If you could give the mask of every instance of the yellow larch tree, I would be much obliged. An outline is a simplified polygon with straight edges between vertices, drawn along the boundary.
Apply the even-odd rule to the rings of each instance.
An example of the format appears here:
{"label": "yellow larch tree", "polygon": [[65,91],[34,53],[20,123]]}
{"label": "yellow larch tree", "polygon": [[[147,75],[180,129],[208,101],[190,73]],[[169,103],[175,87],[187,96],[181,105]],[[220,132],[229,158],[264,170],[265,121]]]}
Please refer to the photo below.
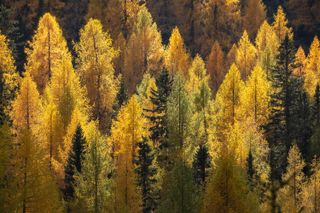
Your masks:
{"label": "yellow larch tree", "polygon": [[39,137],[40,139],[39,125],[41,125],[41,117],[42,105],[38,91],[35,83],[27,71],[21,83],[21,86],[17,96],[13,103],[13,107],[11,115],[12,120],[17,133],[17,142],[19,145],[16,151],[14,161],[17,166],[15,168],[18,192],[19,192],[16,196],[18,201],[17,208],[21,208],[22,212],[29,212],[41,210],[47,212],[62,212],[62,204],[59,200],[59,196],[56,184],[50,172],[47,152],[45,152],[45,145],[40,142]]}
{"label": "yellow larch tree", "polygon": [[250,72],[256,64],[257,54],[256,50],[254,46],[250,41],[249,37],[246,31],[245,30],[243,34],[238,44],[238,45],[235,62],[240,71],[242,79],[246,79]]}
{"label": "yellow larch tree", "polygon": [[33,79],[36,83],[39,91],[42,94],[44,90],[52,75],[54,68],[59,65],[68,51],[66,40],[64,38],[60,27],[55,17],[49,13],[45,13],[41,18],[34,36],[29,44],[29,48],[26,49],[27,61],[25,69],[29,72]]}
{"label": "yellow larch tree", "polygon": [[241,89],[240,96],[239,119],[240,120],[250,119],[255,122],[257,126],[261,126],[265,124],[268,120],[269,111],[270,95],[270,90],[271,86],[267,78],[265,71],[258,65],[253,68],[253,70],[245,84],[245,86],[242,91]]}
{"label": "yellow larch tree", "polygon": [[86,91],[81,87],[79,78],[73,68],[71,54],[67,52],[62,58],[61,63],[57,64],[52,70],[52,77],[44,92],[44,108],[42,124],[42,129],[43,133],[42,136],[48,147],[48,153],[50,153],[50,167],[54,160],[54,168],[56,169],[56,163],[61,163],[61,159],[59,157],[58,151],[63,145],[67,131],[72,120],[72,116],[76,110],[81,111],[83,116],[89,116],[89,109],[86,96]]}
{"label": "yellow larch tree", "polygon": [[294,69],[293,73],[297,76],[302,77],[304,77],[305,73],[306,57],[305,53],[302,47],[300,46],[297,51],[295,57],[296,55],[296,62],[299,66],[298,68]]}
{"label": "yellow larch tree", "polygon": [[206,67],[204,62],[202,58],[198,55],[196,55],[190,66],[190,67],[188,70],[188,79],[186,85],[186,87],[187,91],[194,94],[199,93],[200,90],[203,82],[209,83],[208,82],[209,80],[209,76],[207,74]]}
{"label": "yellow larch tree", "polygon": [[115,182],[114,201],[117,212],[140,212],[141,196],[135,184],[135,177],[133,161],[136,155],[137,144],[144,138],[148,137],[147,122],[143,115],[143,111],[138,101],[138,97],[134,94],[130,99],[127,104],[122,107],[116,119],[112,124],[111,133],[109,140],[113,148],[115,159],[116,171]]}
{"label": "yellow larch tree", "polygon": [[282,211],[286,213],[293,212],[301,212],[302,208],[302,196],[301,192],[305,178],[303,171],[304,167],[305,167],[305,163],[298,147],[295,143],[290,149],[288,155],[288,159],[287,157],[288,163],[287,168],[285,173],[282,177],[282,180],[287,183],[279,192],[279,200],[281,207]]}
{"label": "yellow larch tree", "polygon": [[320,68],[320,45],[318,37],[315,37],[310,47],[310,50],[305,63],[305,73],[305,79],[304,86],[306,90],[310,97],[313,97],[315,90],[316,87],[319,82]]}
{"label": "yellow larch tree", "polygon": [[207,64],[207,69],[208,73],[210,76],[210,84],[209,84],[214,94],[216,93],[219,87],[222,82],[225,75],[226,70],[225,65],[226,67],[225,56],[221,48],[219,42],[215,41],[211,49],[211,51],[208,57]]}
{"label": "yellow larch tree", "polygon": [[223,137],[227,130],[230,124],[234,124],[236,117],[236,113],[238,109],[240,102],[240,91],[243,89],[244,85],[243,81],[241,79],[240,73],[238,69],[234,63],[231,67],[219,89],[216,95],[215,103],[216,107],[217,125],[217,137],[223,141],[224,137]]}
{"label": "yellow larch tree", "polygon": [[280,6],[279,5],[277,12],[274,16],[274,21],[272,25],[273,28],[280,42],[281,43],[285,38],[287,34],[289,38],[289,39],[293,39],[293,35],[292,28],[288,27],[288,21],[282,7]]}
{"label": "yellow larch tree", "polygon": [[179,73],[185,76],[186,78],[188,70],[190,61],[190,57],[185,47],[183,39],[180,33],[178,28],[177,27],[173,29],[171,36],[169,40],[169,44],[165,52],[165,65],[170,74],[172,75],[175,73]]}
{"label": "yellow larch tree", "polygon": [[238,49],[237,44],[233,44],[231,48],[228,52],[226,58],[226,66],[228,70],[232,64],[235,63],[236,59],[236,57]]}
{"label": "yellow larch tree", "polygon": [[158,30],[156,23],[153,21],[152,17],[147,8],[143,6],[138,13],[137,18],[134,25],[133,32],[130,37],[126,49],[126,54],[123,75],[130,94],[133,93],[137,85],[141,80],[144,73],[148,72],[154,74],[156,74],[162,68],[163,64],[163,56],[164,50],[162,45],[162,41],[161,34]]}
{"label": "yellow larch tree", "polygon": [[267,75],[268,76],[272,67],[275,63],[275,58],[277,54],[279,45],[279,40],[275,32],[272,27],[267,21],[264,21],[260,28],[259,28],[255,41],[258,57],[258,61],[257,63],[266,71]]}
{"label": "yellow larch tree", "polygon": [[319,212],[320,210],[320,164],[319,160],[315,157],[312,162],[311,166],[311,170],[312,174],[309,178],[305,183],[303,187],[302,193],[303,199],[302,203],[303,203],[304,212],[312,213]]}
{"label": "yellow larch tree", "polygon": [[[147,73],[146,74],[145,73],[141,82],[138,86],[137,88],[138,100],[140,104],[140,105],[144,111],[143,110],[143,115],[147,117],[150,116],[152,116],[156,113],[152,111],[155,110],[156,106],[154,104],[151,100],[151,98],[154,92],[157,92],[157,87],[155,78],[150,75],[152,74]],[[148,130],[153,125],[151,121],[148,118]]]}
{"label": "yellow larch tree", "polygon": [[80,41],[74,46],[78,55],[77,62],[82,85],[86,87],[90,103],[93,107],[93,119],[98,119],[100,130],[106,131],[107,126],[110,122],[111,114],[113,103],[117,94],[119,85],[119,81],[114,74],[114,70],[113,59],[119,54],[112,46],[112,41],[109,34],[103,31],[101,22],[95,19],[90,19],[80,32]]}
{"label": "yellow larch tree", "polygon": [[0,33],[0,102],[1,100],[0,107],[0,126],[2,125],[4,121],[8,118],[8,113],[6,112],[10,111],[10,106],[11,102],[14,98],[15,92],[18,87],[20,79],[19,75],[16,71],[16,69],[14,65],[14,60],[12,55],[12,51],[9,48],[8,40],[7,40],[6,36]]}

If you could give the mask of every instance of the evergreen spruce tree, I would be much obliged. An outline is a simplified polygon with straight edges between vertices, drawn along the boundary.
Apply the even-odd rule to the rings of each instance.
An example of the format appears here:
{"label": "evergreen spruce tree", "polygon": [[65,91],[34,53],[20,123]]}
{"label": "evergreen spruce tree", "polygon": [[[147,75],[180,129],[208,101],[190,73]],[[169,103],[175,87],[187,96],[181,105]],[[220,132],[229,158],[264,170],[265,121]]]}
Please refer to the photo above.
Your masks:
{"label": "evergreen spruce tree", "polygon": [[156,149],[158,149],[159,155],[157,158],[159,162],[160,166],[163,166],[165,159],[164,155],[161,154],[161,149],[162,151],[168,147],[168,135],[167,112],[167,104],[168,98],[171,92],[172,81],[167,70],[163,69],[156,80],[157,90],[152,89],[150,94],[152,94],[150,98],[152,103],[156,107],[153,109],[143,109],[152,115],[147,117],[153,125],[150,129],[151,134],[150,138],[153,142]]}
{"label": "evergreen spruce tree", "polygon": [[311,139],[310,149],[309,156],[315,156],[313,155],[320,156],[320,88],[318,84],[315,91],[315,93],[313,103],[311,110],[312,118],[312,127],[313,133]]}
{"label": "evergreen spruce tree", "polygon": [[254,160],[252,152],[252,151],[250,148],[247,160],[247,174],[249,181],[250,186],[252,187],[254,184],[255,169],[253,164]]}
{"label": "evergreen spruce tree", "polygon": [[65,187],[64,194],[66,201],[70,201],[74,196],[74,184],[75,180],[74,175],[77,173],[81,173],[82,162],[86,141],[84,137],[82,129],[80,125],[78,125],[72,141],[72,147],[69,153],[68,159],[65,168],[65,177],[64,181],[65,183]]}
{"label": "evergreen spruce tree", "polygon": [[194,176],[196,183],[202,186],[205,186],[207,177],[209,176],[209,170],[211,167],[211,158],[209,154],[208,148],[205,144],[203,145],[199,145],[199,147],[195,154],[193,164]]}
{"label": "evergreen spruce tree", "polygon": [[115,102],[113,106],[113,112],[112,117],[113,119],[117,117],[119,111],[122,105],[126,103],[128,99],[127,90],[127,89],[123,80],[124,79],[121,79],[120,86],[116,97]]}
{"label": "evergreen spruce tree", "polygon": [[155,156],[153,152],[152,147],[149,141],[145,137],[138,145],[138,154],[135,160],[136,166],[135,171],[137,175],[137,183],[140,188],[142,197],[142,207],[143,213],[147,213],[152,212],[156,209],[158,198],[159,193],[157,186],[157,169],[155,165]]}
{"label": "evergreen spruce tree", "polygon": [[297,98],[300,94],[300,90],[299,79],[291,73],[296,68],[295,59],[295,53],[296,53],[293,42],[287,36],[279,47],[279,54],[277,55],[276,64],[272,69],[270,75],[270,79],[274,92],[271,96],[271,100],[270,105],[271,109],[269,121],[265,127],[267,139],[271,150],[270,162],[272,171],[271,172],[271,180],[280,179],[282,173],[286,167],[286,160],[288,151],[296,135],[296,128],[295,124],[296,118],[296,108]]}
{"label": "evergreen spruce tree", "polygon": [[6,35],[9,39],[9,45],[11,50],[12,50],[14,58],[16,62],[16,65],[19,71],[22,71],[23,65],[23,61],[25,56],[24,53],[24,44],[22,41],[23,38],[18,25],[19,24],[17,20],[11,18],[12,14],[12,9],[0,4],[0,32]]}

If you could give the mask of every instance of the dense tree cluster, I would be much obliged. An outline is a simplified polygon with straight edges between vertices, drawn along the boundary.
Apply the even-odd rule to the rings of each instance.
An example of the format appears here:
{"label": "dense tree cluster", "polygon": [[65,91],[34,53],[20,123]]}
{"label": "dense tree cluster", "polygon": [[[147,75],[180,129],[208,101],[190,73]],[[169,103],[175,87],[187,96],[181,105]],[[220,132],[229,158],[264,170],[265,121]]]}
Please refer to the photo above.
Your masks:
{"label": "dense tree cluster", "polygon": [[[5,29],[0,21],[0,212],[8,212],[164,212],[320,212],[320,41],[315,37],[308,54],[294,44],[294,31],[289,25],[283,8],[279,6],[272,22],[266,21],[265,6],[260,0],[160,1],[96,1],[44,1],[16,2],[12,4],[23,12],[17,18],[19,23],[24,23],[30,39],[25,50],[26,61],[21,74],[17,71],[21,65],[21,44],[16,22],[10,22]],[[0,7],[0,17],[10,15],[6,8]],[[70,44],[64,35],[64,31],[76,40]],[[72,5],[79,7],[75,17],[65,11],[75,11]],[[87,20],[80,30],[76,21],[83,22]],[[79,8],[88,3],[88,12]],[[62,12],[68,23],[59,18]],[[293,0],[287,7],[296,7]]]}

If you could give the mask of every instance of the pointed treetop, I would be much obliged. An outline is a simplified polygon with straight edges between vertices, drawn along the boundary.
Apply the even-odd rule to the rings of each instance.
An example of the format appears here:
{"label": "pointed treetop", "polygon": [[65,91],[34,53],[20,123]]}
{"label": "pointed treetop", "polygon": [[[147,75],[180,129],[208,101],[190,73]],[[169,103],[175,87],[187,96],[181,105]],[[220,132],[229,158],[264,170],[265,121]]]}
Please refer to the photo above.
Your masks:
{"label": "pointed treetop", "polygon": [[273,25],[272,25],[275,32],[281,42],[285,39],[286,35],[288,35],[289,39],[293,39],[293,35],[292,28],[290,27],[288,27],[288,21],[282,7],[280,6],[279,5],[277,12],[274,16],[274,21]]}

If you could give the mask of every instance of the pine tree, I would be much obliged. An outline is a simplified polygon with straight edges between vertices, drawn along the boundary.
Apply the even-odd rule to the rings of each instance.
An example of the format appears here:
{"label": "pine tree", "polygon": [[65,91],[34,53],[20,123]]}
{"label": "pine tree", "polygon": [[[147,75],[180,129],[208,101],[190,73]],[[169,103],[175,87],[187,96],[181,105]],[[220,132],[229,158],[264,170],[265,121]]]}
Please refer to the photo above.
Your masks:
{"label": "pine tree", "polygon": [[288,165],[285,173],[282,177],[282,181],[287,183],[279,192],[279,199],[282,211],[285,212],[301,212],[302,208],[302,199],[301,192],[305,177],[304,176],[303,170],[305,166],[305,163],[297,146],[298,145],[293,145],[290,149],[288,156]]}
{"label": "pine tree", "polygon": [[109,34],[103,31],[101,22],[94,19],[90,19],[80,32],[80,39],[79,43],[75,45],[75,47],[78,57],[77,62],[82,84],[86,87],[91,106],[93,104],[93,119],[99,119],[99,128],[105,132],[111,117],[112,107],[118,91],[119,82],[114,75],[113,59],[118,55],[117,51],[112,46],[112,41]]}
{"label": "pine tree", "polygon": [[82,129],[80,125],[78,125],[77,129],[73,138],[72,145],[67,162],[66,166],[65,167],[65,176],[64,180],[65,184],[64,194],[66,202],[67,201],[72,201],[74,197],[75,174],[81,174],[81,170],[83,162],[84,152],[84,150],[86,146],[86,140],[84,137]]}
{"label": "pine tree", "polygon": [[168,133],[167,108],[168,98],[171,92],[172,86],[172,81],[167,70],[163,69],[160,73],[156,81],[157,90],[152,90],[150,99],[152,103],[155,107],[152,109],[143,109],[152,115],[147,116],[148,120],[153,124],[150,128],[150,138],[153,142],[154,145],[157,150],[157,161],[162,168],[165,164],[166,159],[165,154],[168,147]]}
{"label": "pine tree", "polygon": [[271,96],[271,100],[270,104],[271,110],[269,120],[265,127],[267,138],[271,151],[270,161],[272,170],[272,180],[279,179],[282,171],[284,170],[286,163],[286,156],[295,136],[296,131],[295,128],[295,122],[297,97],[299,97],[301,89],[301,82],[292,73],[296,67],[295,60],[295,50],[292,42],[287,36],[280,46],[276,64],[272,70],[270,79],[274,93]]}
{"label": "pine tree", "polygon": [[236,64],[240,71],[242,78],[242,79],[246,79],[250,72],[253,68],[256,62],[256,50],[254,46],[250,41],[249,37],[246,31],[245,30],[238,44],[238,47],[235,60]]}
{"label": "pine tree", "polygon": [[315,91],[315,93],[312,107],[311,108],[311,114],[312,130],[312,134],[310,142],[310,151],[309,155],[312,156],[317,155],[315,156],[320,156],[320,88],[318,84]]}
{"label": "pine tree", "polygon": [[14,62],[11,50],[9,49],[7,37],[1,34],[0,35],[0,126],[1,126],[6,122],[7,122],[9,118],[8,116],[8,112],[10,109],[10,105],[12,101],[15,97],[15,93],[18,87],[18,84],[20,79],[18,73],[16,73],[16,69],[14,65]]}
{"label": "pine tree", "polygon": [[81,171],[76,171],[74,176],[75,180],[74,189],[77,202],[78,211],[83,210],[89,212],[102,212],[106,210],[110,204],[109,201],[111,197],[111,185],[110,180],[107,176],[111,171],[111,160],[109,156],[111,148],[105,143],[105,139],[100,133],[97,127],[97,123],[90,123],[88,129],[89,127],[89,132],[85,139],[89,142],[85,147],[85,153],[83,156],[83,160],[81,164]]}
{"label": "pine tree", "polygon": [[297,62],[300,66],[296,69],[294,70],[294,74],[300,77],[304,77],[305,75],[306,56],[305,53],[302,47],[300,46],[297,51],[296,56]]}
{"label": "pine tree", "polygon": [[14,18],[12,18],[13,13],[12,8],[6,7],[5,5],[1,4],[0,5],[0,31],[9,38],[9,44],[11,51],[12,49],[13,56],[16,62],[15,61],[18,70],[22,72],[24,55],[23,51],[24,45],[22,41],[22,35],[19,28],[18,24],[19,24],[17,20]]}
{"label": "pine tree", "polygon": [[207,145],[200,145],[196,152],[194,156],[193,165],[193,170],[195,182],[201,186],[203,186],[203,189],[205,189],[204,187],[206,184],[209,173],[211,166],[211,159]]}
{"label": "pine tree", "polygon": [[168,46],[165,53],[165,66],[168,71],[172,77],[175,73],[177,73],[181,74],[186,77],[189,66],[189,57],[190,57],[185,47],[183,39],[180,33],[178,28],[177,27],[172,30],[172,32]]}
{"label": "pine tree", "polygon": [[159,187],[157,184],[157,176],[158,172],[155,163],[155,154],[153,150],[152,151],[152,146],[150,142],[145,138],[140,142],[138,144],[138,153],[135,162],[136,166],[135,171],[137,175],[137,183],[140,188],[142,197],[142,213],[146,213],[154,211],[157,207],[159,196]]}

